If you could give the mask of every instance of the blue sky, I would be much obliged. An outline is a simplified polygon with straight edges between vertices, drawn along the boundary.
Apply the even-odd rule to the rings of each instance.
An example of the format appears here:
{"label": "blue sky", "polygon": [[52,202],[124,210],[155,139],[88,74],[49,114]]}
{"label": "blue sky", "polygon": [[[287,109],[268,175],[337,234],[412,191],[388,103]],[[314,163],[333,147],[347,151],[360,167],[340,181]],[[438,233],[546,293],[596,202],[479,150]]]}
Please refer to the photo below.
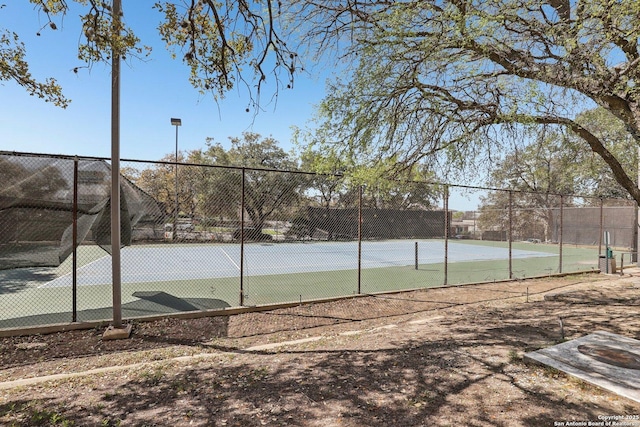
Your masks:
{"label": "blue sky", "polygon": [[[240,136],[245,130],[276,138],[284,149],[289,150],[292,126],[304,127],[324,95],[326,73],[299,76],[292,90],[281,89],[276,100],[271,100],[276,91],[274,80],[270,78],[264,88],[261,101],[263,110],[256,116],[245,111],[249,103],[249,96],[244,88],[231,91],[217,105],[211,95],[201,95],[188,83],[189,69],[180,59],[172,59],[155,29],[162,17],[152,6],[153,1],[125,0],[123,6],[125,19],[145,44],[153,48],[151,56],[143,61],[134,59],[122,64],[121,95],[121,158],[156,160],[175,151],[175,128],[170,125],[170,117],[180,117],[183,123],[179,130],[179,146],[182,151],[205,147],[205,137],[213,137],[227,146],[229,136]],[[73,2],[68,2],[72,9],[62,22],[57,20],[58,30],[43,29],[39,38],[36,34],[46,22],[29,2],[12,0],[0,12],[0,25],[18,33],[25,44],[32,74],[41,81],[50,76],[56,78],[72,101],[67,109],[61,109],[29,95],[24,89],[12,82],[3,82],[1,88],[3,101],[0,105],[0,125],[3,129],[0,144],[1,150],[110,157],[110,120],[111,86],[110,65],[96,64],[90,69],[81,69],[76,75],[72,69],[83,64],[77,58],[77,49],[80,33],[79,10]]]}
{"label": "blue sky", "polygon": [[[123,0],[125,22],[133,29],[144,44],[153,47],[151,55],[143,61],[135,59],[122,63],[121,94],[121,137],[120,158],[125,159],[158,160],[175,152],[175,129],[170,123],[170,117],[180,118],[183,124],[179,129],[179,150],[186,151],[205,147],[206,138],[211,137],[229,147],[228,137],[241,136],[242,132],[249,131],[276,138],[284,150],[291,150],[292,126],[305,127],[325,93],[325,83],[335,72],[335,66],[323,68],[321,64],[305,64],[308,74],[297,76],[293,90],[283,89],[276,93],[275,83],[270,75],[262,93],[262,110],[256,115],[245,111],[250,101],[249,95],[243,87],[226,94],[217,104],[211,95],[202,95],[188,83],[189,69],[180,59],[172,59],[155,29],[163,17],[152,7],[152,1]],[[18,33],[25,44],[32,74],[40,80],[53,76],[63,88],[65,96],[73,101],[65,110],[31,96],[13,81],[1,82],[0,125],[2,132],[0,150],[40,153],[105,157],[111,157],[111,67],[106,64],[96,64],[90,69],[80,69],[76,75],[72,69],[84,65],[77,57],[77,48],[81,32],[78,6],[70,0],[71,12],[61,21],[57,19],[58,30],[42,29],[46,21],[28,1],[11,0],[0,12],[0,26]],[[452,194],[451,209],[471,209],[477,202],[474,196],[470,206],[468,198]]]}

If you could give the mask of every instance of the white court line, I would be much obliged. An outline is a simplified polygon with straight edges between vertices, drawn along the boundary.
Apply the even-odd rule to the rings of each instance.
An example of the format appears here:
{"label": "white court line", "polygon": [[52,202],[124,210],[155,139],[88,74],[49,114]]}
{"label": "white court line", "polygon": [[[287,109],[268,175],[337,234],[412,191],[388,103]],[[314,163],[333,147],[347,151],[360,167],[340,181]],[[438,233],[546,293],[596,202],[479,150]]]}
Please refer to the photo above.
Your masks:
{"label": "white court line", "polygon": [[[83,269],[93,264],[103,260],[105,258],[107,258],[111,256],[109,255],[103,255],[103,256],[84,265],[78,267],[77,270],[78,276],[82,270]],[[68,273],[64,274],[42,285],[40,285],[36,288],[47,288],[52,286],[48,285],[53,281],[58,280],[64,277],[67,277],[72,275],[72,271]],[[93,274],[90,274],[89,277],[94,277],[97,275]]]}
{"label": "white court line", "polygon": [[240,271],[240,267],[230,256],[224,249],[220,247],[219,249],[223,252],[223,253],[236,268],[239,272]]}

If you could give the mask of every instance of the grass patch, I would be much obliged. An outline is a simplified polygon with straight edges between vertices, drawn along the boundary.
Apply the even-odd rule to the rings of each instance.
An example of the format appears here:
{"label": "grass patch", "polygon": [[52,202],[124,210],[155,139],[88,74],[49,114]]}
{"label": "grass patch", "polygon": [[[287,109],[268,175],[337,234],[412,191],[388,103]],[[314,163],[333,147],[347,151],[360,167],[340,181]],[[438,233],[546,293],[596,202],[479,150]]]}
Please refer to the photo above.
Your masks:
{"label": "grass patch", "polygon": [[0,421],[2,425],[11,426],[53,426],[70,427],[76,425],[74,421],[69,419],[63,415],[63,410],[50,410],[42,407],[41,402],[35,401],[32,401],[21,404],[12,404],[5,407],[0,407]]}
{"label": "grass patch", "polygon": [[517,351],[518,350],[512,349],[510,349],[508,353],[508,358],[510,363],[520,363],[522,360],[522,358]]}

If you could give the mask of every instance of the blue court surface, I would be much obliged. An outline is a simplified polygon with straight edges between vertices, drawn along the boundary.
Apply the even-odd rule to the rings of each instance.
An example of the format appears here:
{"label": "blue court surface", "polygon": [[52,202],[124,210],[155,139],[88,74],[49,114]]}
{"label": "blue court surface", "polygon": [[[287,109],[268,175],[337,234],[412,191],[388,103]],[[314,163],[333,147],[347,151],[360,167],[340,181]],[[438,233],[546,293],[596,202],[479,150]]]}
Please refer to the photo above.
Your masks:
{"label": "blue court surface", "polygon": [[[122,283],[162,282],[232,277],[240,277],[240,244],[195,245],[137,246],[123,248],[121,252],[122,264]],[[297,242],[272,244],[250,243],[244,245],[244,275],[250,276],[316,272],[358,269],[358,242]],[[403,240],[362,243],[362,269],[401,266],[413,266],[415,262],[415,241]],[[508,260],[507,248],[448,242],[448,262]],[[77,276],[78,285],[98,285],[111,283],[111,256],[105,256],[79,268]],[[426,241],[418,241],[419,265],[444,263],[444,241]],[[512,259],[534,258],[556,256],[547,252],[512,249]],[[66,274],[39,287],[55,287],[72,286],[71,274]]]}

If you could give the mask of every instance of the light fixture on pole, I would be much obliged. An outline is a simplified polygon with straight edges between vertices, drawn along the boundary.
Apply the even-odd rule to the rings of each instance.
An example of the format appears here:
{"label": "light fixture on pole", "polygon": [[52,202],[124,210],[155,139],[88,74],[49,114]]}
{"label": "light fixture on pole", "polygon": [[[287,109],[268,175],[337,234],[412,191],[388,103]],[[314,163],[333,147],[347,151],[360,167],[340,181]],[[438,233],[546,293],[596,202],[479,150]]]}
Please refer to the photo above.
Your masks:
{"label": "light fixture on pole", "polygon": [[171,125],[174,125],[176,127],[175,148],[175,205],[174,222],[173,227],[172,240],[175,241],[177,236],[177,229],[179,210],[178,187],[178,127],[181,126],[181,118],[171,118]]}

